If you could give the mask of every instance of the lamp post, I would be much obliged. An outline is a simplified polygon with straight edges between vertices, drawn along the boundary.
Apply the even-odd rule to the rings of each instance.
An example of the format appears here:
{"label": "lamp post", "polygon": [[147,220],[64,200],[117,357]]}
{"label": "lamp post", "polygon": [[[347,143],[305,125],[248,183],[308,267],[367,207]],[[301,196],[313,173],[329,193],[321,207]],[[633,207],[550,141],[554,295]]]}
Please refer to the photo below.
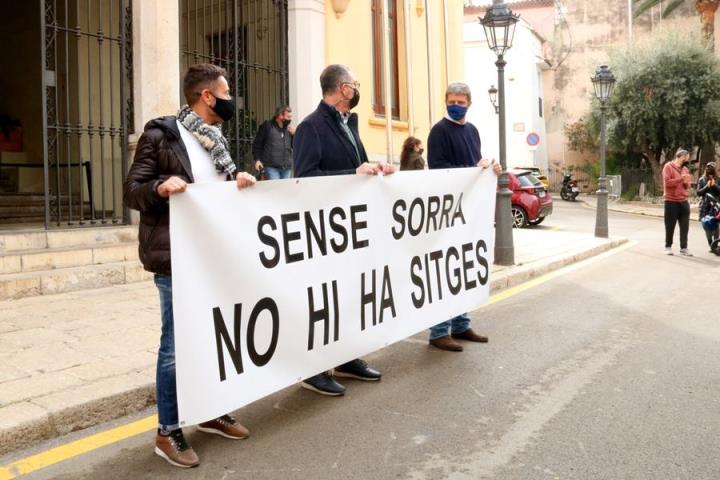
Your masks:
{"label": "lamp post", "polygon": [[616,80],[610,68],[606,65],[602,65],[596,69],[595,76],[591,78],[594,88],[595,94],[600,103],[601,119],[600,152],[600,165],[599,188],[597,192],[597,203],[595,233],[595,237],[608,238],[609,234],[608,221],[608,197],[606,173],[606,113],[608,101],[612,94]]}
{"label": "lamp post", "polygon": [[488,93],[490,100],[491,103],[494,108],[496,114],[499,114],[499,108],[497,104],[497,99],[498,91],[493,84],[488,90]]}
{"label": "lamp post", "polygon": [[511,199],[512,193],[509,189],[509,179],[507,171],[506,146],[506,131],[504,69],[506,65],[504,58],[505,52],[512,47],[516,25],[519,19],[518,15],[513,14],[510,8],[500,0],[494,0],[492,5],[480,20],[486,36],[489,48],[494,51],[497,57],[496,65],[498,70],[498,85],[497,94],[498,102],[497,111],[499,115],[499,153],[502,170],[498,183],[499,189],[496,195],[495,229],[495,265],[514,265],[513,227],[511,207]]}

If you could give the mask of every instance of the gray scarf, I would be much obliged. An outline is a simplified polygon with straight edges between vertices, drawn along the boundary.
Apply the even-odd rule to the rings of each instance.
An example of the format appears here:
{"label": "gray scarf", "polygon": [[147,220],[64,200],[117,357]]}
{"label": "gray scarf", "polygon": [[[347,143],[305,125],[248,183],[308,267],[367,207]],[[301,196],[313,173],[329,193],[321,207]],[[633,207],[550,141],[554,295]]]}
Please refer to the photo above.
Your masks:
{"label": "gray scarf", "polygon": [[203,119],[196,114],[188,105],[184,105],[178,113],[177,118],[180,123],[197,139],[204,149],[208,151],[218,173],[225,173],[232,176],[238,170],[229,153],[229,146],[219,127],[205,123]]}

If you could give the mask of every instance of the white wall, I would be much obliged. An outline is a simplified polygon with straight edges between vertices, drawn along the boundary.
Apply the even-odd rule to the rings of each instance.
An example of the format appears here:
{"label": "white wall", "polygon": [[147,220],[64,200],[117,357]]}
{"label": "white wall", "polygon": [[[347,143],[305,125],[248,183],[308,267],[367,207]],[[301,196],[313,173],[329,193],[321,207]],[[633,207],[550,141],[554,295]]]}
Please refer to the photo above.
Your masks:
{"label": "white wall", "polygon": [[[547,154],[544,118],[539,117],[538,98],[542,97],[543,89],[540,66],[542,50],[542,42],[533,32],[527,23],[521,21],[517,27],[513,46],[506,55],[507,65],[505,71],[506,105],[507,157],[508,167],[519,166],[535,166],[547,171]],[[487,92],[491,85],[498,86],[495,54],[488,48],[482,26],[477,22],[464,24],[465,53],[465,80],[469,85],[473,93],[473,104],[467,118],[479,128],[483,147],[483,157],[499,159],[498,118],[490,102]],[[538,133],[542,141],[537,148],[528,147],[526,140],[530,132]],[[522,127],[523,131],[516,131],[516,127]]]}

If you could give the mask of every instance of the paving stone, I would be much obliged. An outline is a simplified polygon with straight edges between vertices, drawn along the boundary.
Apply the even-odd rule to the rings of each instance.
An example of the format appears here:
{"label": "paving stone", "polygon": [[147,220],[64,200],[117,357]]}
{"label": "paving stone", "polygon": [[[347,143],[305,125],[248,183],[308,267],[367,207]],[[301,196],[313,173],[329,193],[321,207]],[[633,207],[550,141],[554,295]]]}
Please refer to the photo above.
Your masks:
{"label": "paving stone", "polygon": [[0,277],[0,301],[28,296],[40,295],[41,291],[41,283],[39,277],[29,278],[16,278],[11,276],[10,278],[4,278]]}
{"label": "paving stone", "polygon": [[152,354],[145,351],[135,352],[122,358],[110,359],[70,368],[61,372],[86,381],[93,381],[109,377],[127,374],[132,372],[139,374],[152,368],[153,377],[154,375],[157,358],[156,354]]}
{"label": "paving stone", "polygon": [[48,344],[40,345],[14,353],[14,354],[6,360],[12,365],[24,371],[41,373],[62,370],[79,365],[83,365],[97,360],[96,356],[68,346],[64,343],[50,343]]}
{"label": "paving stone", "polygon": [[134,243],[128,244],[113,246],[92,249],[93,260],[92,258],[92,263],[97,264],[101,264],[134,260],[138,260],[138,249],[137,244]]}
{"label": "paving stone", "polygon": [[5,255],[0,257],[0,274],[17,273],[21,271],[22,267],[21,256],[19,255]]}
{"label": "paving stone", "polygon": [[72,340],[72,338],[57,330],[45,328],[31,328],[4,333],[0,335],[0,340],[19,347],[24,348],[58,342],[62,342]]}
{"label": "paving stone", "polygon": [[47,248],[47,237],[46,232],[34,232],[10,233],[0,234],[0,253],[7,252],[25,250]]}
{"label": "paving stone", "polygon": [[22,271],[26,272],[56,269],[73,267],[93,264],[93,251],[90,249],[75,250],[57,251],[49,250],[39,253],[34,253],[22,255]]}
{"label": "paving stone", "polygon": [[45,373],[6,382],[0,383],[0,407],[41,396],[47,395],[52,393],[70,388],[83,383],[82,379],[62,372],[54,372],[50,373]]}

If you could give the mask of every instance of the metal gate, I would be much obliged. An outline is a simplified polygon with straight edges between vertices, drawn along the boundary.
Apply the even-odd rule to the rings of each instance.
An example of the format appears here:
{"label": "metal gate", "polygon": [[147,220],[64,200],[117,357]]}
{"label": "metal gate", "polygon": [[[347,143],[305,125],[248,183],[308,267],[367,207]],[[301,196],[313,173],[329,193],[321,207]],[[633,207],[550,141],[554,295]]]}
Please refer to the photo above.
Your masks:
{"label": "metal gate", "polygon": [[122,181],[127,169],[127,133],[133,129],[132,98],[131,0],[41,0],[41,40],[43,71],[43,86],[45,218],[46,226],[81,226],[124,223],[127,219],[127,213],[122,204]]}
{"label": "metal gate", "polygon": [[226,69],[229,86],[238,106],[238,111],[235,117],[223,126],[223,131],[231,146],[231,154],[240,168],[248,169],[251,162],[251,145],[259,124],[271,117],[277,107],[288,104],[287,0],[179,0],[180,21],[181,79],[188,66],[198,63],[213,63]]}

